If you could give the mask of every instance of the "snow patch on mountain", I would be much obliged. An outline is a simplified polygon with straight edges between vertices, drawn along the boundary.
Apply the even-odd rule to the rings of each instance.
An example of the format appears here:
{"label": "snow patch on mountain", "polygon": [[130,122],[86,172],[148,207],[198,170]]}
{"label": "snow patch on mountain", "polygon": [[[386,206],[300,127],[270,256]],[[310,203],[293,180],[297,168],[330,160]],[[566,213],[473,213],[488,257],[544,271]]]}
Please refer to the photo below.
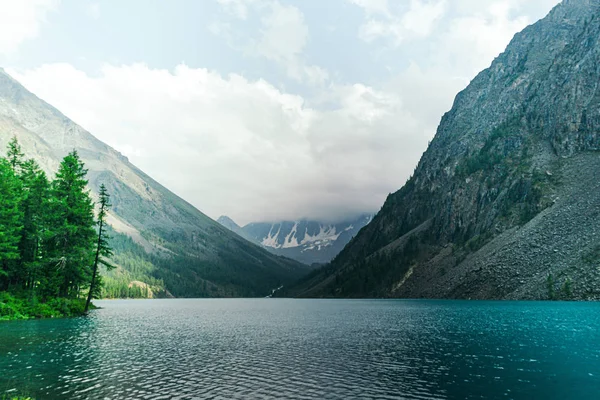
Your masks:
{"label": "snow patch on mountain", "polygon": [[[339,238],[340,234],[336,232],[336,227],[331,225],[320,225],[320,230],[318,234],[311,236],[308,232],[308,227],[304,239],[301,243],[303,245],[314,243],[315,244],[323,244],[328,242],[335,241]],[[347,227],[344,231],[348,231]]]}
{"label": "snow patch on mountain", "polygon": [[282,247],[277,244],[277,240],[279,236],[281,229],[281,225],[279,225],[279,228],[275,234],[272,234],[273,229],[276,225],[272,225],[270,230],[268,236],[263,239],[260,243],[264,246],[274,248],[278,248]]}
{"label": "snow patch on mountain", "polygon": [[[357,234],[359,230],[372,220],[372,215],[366,214],[347,221],[336,223],[325,223],[321,221],[300,220],[296,221],[284,221],[272,223],[251,223],[235,231],[246,239],[259,244],[273,253],[286,256],[308,264],[328,262]],[[219,219],[226,227],[235,229],[236,225],[229,218],[223,217]]]}
{"label": "snow patch on mountain", "polygon": [[299,245],[296,235],[298,226],[298,222],[295,222],[293,227],[289,234],[286,237],[284,241],[283,248],[289,248],[298,247]]}

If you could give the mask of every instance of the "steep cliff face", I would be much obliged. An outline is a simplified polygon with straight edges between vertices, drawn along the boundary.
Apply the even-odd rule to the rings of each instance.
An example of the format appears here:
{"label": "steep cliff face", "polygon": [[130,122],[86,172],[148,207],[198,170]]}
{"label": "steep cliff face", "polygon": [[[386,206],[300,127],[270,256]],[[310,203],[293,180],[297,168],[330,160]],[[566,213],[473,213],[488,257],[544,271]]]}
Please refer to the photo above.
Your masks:
{"label": "steep cliff face", "polygon": [[289,293],[304,296],[374,296],[484,298],[600,298],[599,264],[600,246],[600,194],[597,190],[600,169],[600,0],[566,0],[555,8],[547,17],[516,35],[506,50],[462,92],[458,94],[451,110],[443,117],[435,137],[405,187],[390,196],[374,219],[329,266],[307,278]]}
{"label": "steep cliff face", "polygon": [[218,296],[261,295],[270,293],[271,289],[300,276],[304,271],[303,266],[291,260],[277,257],[232,233],[162,186],[130,163],[127,158],[97,139],[57,110],[34,95],[0,69],[0,149],[4,149],[11,138],[15,135],[23,147],[26,156],[36,159],[49,174],[56,171],[61,158],[73,149],[77,150],[89,170],[88,176],[91,190],[95,194],[102,182],[108,187],[113,206],[108,220],[114,231],[130,237],[146,252],[143,262],[154,265],[145,272],[163,280],[171,293],[182,296]]}

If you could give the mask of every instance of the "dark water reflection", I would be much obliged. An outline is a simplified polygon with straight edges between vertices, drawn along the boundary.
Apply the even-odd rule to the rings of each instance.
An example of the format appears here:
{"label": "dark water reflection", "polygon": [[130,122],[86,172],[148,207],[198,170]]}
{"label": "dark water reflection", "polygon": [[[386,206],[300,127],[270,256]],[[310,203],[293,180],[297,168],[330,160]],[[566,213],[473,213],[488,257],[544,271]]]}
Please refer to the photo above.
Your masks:
{"label": "dark water reflection", "polygon": [[308,300],[307,300],[258,299],[254,300],[170,300],[97,302],[104,308],[93,312],[90,318],[0,323],[0,392],[15,389],[41,399],[176,399],[458,399],[467,398],[546,399],[600,399],[600,304],[576,303]]}

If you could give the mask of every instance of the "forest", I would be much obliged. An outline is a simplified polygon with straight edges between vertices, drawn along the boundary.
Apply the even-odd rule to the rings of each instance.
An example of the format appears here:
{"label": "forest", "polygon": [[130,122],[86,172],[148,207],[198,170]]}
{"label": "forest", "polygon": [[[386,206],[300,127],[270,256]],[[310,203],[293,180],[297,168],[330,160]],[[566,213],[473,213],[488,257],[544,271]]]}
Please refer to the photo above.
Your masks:
{"label": "forest", "polygon": [[114,268],[108,261],[113,255],[109,243],[105,220],[110,204],[110,197],[105,187],[101,186],[96,206],[87,187],[87,171],[77,152],[73,151],[64,157],[52,181],[34,160],[26,159],[17,140],[13,137],[8,146],[6,156],[0,158],[0,320],[71,316],[84,314],[92,307],[91,300],[101,294],[103,284],[100,269],[106,271]]}

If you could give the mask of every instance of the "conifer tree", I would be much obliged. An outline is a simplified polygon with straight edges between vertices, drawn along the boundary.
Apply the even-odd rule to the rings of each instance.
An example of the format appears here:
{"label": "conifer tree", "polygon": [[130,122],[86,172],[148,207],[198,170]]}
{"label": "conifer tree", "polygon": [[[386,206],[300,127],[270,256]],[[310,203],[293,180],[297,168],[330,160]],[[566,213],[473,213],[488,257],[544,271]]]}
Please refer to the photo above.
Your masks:
{"label": "conifer tree", "polygon": [[19,247],[20,233],[22,229],[22,214],[19,208],[20,192],[20,183],[8,161],[4,159],[0,159],[0,288],[6,289],[10,284],[14,282],[16,273],[16,261],[19,257]]}
{"label": "conifer tree", "polygon": [[95,237],[93,203],[86,188],[87,182],[86,178],[87,172],[77,152],[73,151],[66,156],[61,163],[55,179],[51,184],[49,210],[49,215],[46,250],[50,265],[48,276],[48,287],[55,292],[46,294],[64,297],[75,297],[79,294],[82,287],[90,282],[90,268],[93,261]]}
{"label": "conifer tree", "polygon": [[23,283],[25,288],[33,289],[36,281],[40,276],[41,263],[42,237],[46,229],[45,224],[49,191],[49,182],[45,174],[40,168],[36,162],[32,160],[27,160],[21,164],[21,171],[20,178],[22,183],[23,189],[20,207],[23,214],[23,226],[19,248],[20,252],[20,260],[23,266],[25,277]]}
{"label": "conifer tree", "polygon": [[8,144],[7,159],[16,175],[18,174],[23,161],[24,155],[21,147],[15,135]]}
{"label": "conifer tree", "polygon": [[106,232],[106,215],[111,205],[110,202],[110,197],[104,184],[100,185],[99,198],[99,210],[97,220],[98,230],[95,255],[89,292],[85,306],[84,312],[88,311],[91,300],[94,295],[98,295],[101,287],[101,281],[98,275],[98,267],[100,263],[110,270],[114,268],[105,258],[111,257],[113,254],[112,250],[108,242],[109,238]]}
{"label": "conifer tree", "polygon": [[91,299],[98,295],[102,286],[102,279],[97,268],[104,264],[108,270],[114,268],[106,259],[113,255],[108,240],[106,218],[110,203],[106,187],[102,186],[100,192],[100,207],[97,224],[94,218],[94,205],[87,189],[87,170],[76,151],[71,152],[63,159],[54,180],[50,183],[45,173],[35,161],[25,159],[17,139],[13,138],[9,144],[6,158],[0,157],[0,291],[7,290],[20,295],[26,290],[32,299],[37,298],[43,302],[58,297],[77,297],[89,287],[84,311],[88,310]]}

